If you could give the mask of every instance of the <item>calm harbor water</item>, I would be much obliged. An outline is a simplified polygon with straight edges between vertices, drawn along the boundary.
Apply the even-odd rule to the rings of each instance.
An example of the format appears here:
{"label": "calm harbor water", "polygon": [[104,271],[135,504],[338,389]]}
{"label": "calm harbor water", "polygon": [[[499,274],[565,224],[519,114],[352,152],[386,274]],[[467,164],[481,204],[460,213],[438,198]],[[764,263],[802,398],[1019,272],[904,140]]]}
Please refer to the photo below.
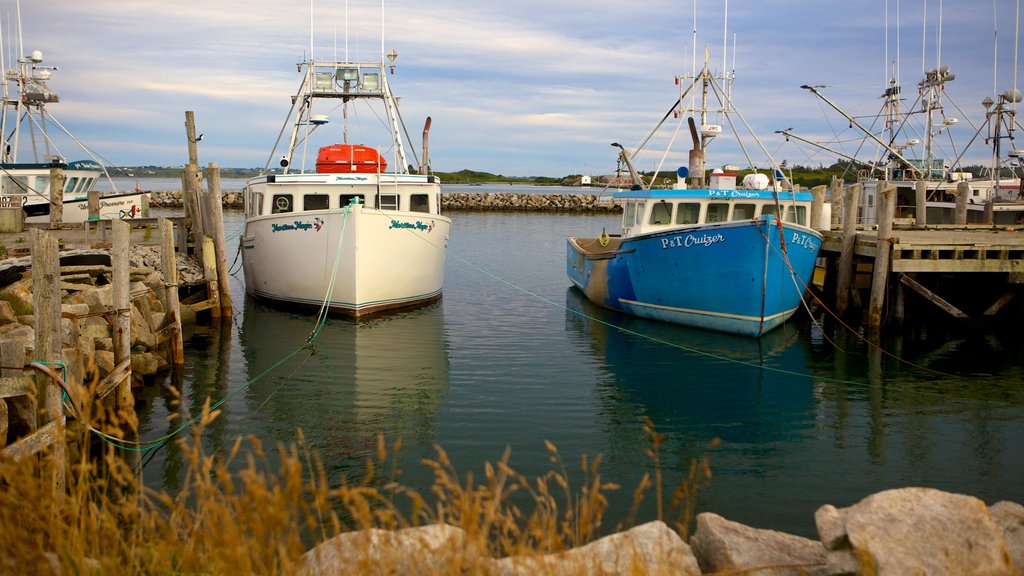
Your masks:
{"label": "calm harbor water", "polygon": [[[851,336],[838,336],[835,346],[807,321],[791,323],[757,341],[633,319],[596,308],[571,287],[564,270],[565,236],[618,230],[618,215],[454,213],[443,300],[433,305],[361,322],[330,318],[311,351],[301,348],[314,327],[312,317],[268,308],[245,298],[240,272],[233,277],[235,317],[223,330],[200,331],[187,342],[182,404],[187,414],[198,414],[206,397],[223,401],[221,415],[204,434],[208,450],[226,454],[238,436],[255,435],[269,445],[294,442],[297,428],[324,462],[332,481],[360,476],[380,431],[391,441],[401,438],[402,483],[425,490],[433,478],[419,462],[443,446],[459,473],[480,476],[484,462],[495,462],[509,446],[512,468],[531,478],[552,470],[545,440],[557,446],[572,479],[581,480],[580,457],[603,454],[602,478],[623,487],[612,496],[607,527],[623,519],[643,471],[652,471],[641,419],[648,417],[665,437],[660,459],[669,485],[684,477],[692,459],[706,454],[714,477],[699,499],[699,511],[711,511],[748,525],[814,536],[813,512],[822,504],[848,505],[871,493],[891,487],[928,486],[977,496],[991,503],[1004,498],[1024,503],[1024,340],[1016,334],[919,331],[888,343],[886,347],[929,371],[894,360]],[[182,410],[165,390],[153,385],[139,395],[143,439],[156,439],[177,428],[168,415]],[[178,447],[169,445],[143,456],[146,483],[172,491],[180,485],[184,465]],[[243,224],[240,211],[227,211],[225,226],[232,247]],[[463,190],[504,191],[486,185]]]}

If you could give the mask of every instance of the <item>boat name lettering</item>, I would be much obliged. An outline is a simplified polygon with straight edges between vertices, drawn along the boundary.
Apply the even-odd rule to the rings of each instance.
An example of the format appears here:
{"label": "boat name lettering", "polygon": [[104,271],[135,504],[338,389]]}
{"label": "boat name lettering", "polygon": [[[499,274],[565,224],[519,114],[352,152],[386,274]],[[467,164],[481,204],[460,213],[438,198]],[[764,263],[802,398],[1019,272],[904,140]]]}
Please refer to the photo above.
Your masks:
{"label": "boat name lettering", "polygon": [[741,190],[708,190],[708,197],[713,198],[757,198],[761,195],[759,191]]}
{"label": "boat name lettering", "polygon": [[802,234],[798,232],[794,232],[790,242],[792,244],[801,246],[809,250],[816,251],[819,249],[820,244],[811,236]]}
{"label": "boat name lettering", "polygon": [[349,176],[337,176],[334,181],[355,181],[362,182],[369,180],[365,177]]}
{"label": "boat name lettering", "polygon": [[661,239],[662,249],[682,247],[691,247],[695,245],[710,246],[716,243],[725,241],[724,235],[720,233],[716,234],[709,234],[665,237]]}
{"label": "boat name lettering", "polygon": [[420,231],[426,231],[429,233],[433,228],[435,224],[433,220],[429,224],[417,220],[415,223],[409,222],[401,222],[396,220],[392,220],[389,229],[414,229]]}
{"label": "boat name lettering", "polygon": [[305,231],[311,229],[319,232],[325,221],[319,218],[315,218],[313,222],[295,221],[289,224],[272,224],[272,233],[297,230]]}

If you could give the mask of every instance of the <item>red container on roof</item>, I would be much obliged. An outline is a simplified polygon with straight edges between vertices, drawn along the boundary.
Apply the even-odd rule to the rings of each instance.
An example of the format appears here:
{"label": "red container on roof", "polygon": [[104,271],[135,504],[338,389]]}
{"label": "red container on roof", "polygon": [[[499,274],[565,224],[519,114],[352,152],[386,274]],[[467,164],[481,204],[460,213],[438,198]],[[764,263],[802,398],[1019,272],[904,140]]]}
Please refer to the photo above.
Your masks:
{"label": "red container on roof", "polygon": [[316,166],[318,173],[381,173],[385,171],[387,164],[386,160],[376,149],[362,145],[340,144],[320,147]]}

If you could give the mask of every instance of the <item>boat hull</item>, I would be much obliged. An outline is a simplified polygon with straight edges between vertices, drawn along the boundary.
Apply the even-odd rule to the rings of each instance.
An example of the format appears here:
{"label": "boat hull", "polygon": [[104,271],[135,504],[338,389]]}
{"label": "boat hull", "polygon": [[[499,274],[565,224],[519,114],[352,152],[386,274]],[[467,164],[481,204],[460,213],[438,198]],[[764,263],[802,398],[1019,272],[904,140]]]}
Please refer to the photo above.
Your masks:
{"label": "boat hull", "polygon": [[782,324],[796,311],[811,280],[821,240],[820,232],[787,223],[780,232],[777,220],[771,217],[757,219],[691,226],[621,239],[610,239],[604,247],[600,239],[569,238],[567,242],[567,273],[570,279],[591,301],[608,308],[645,318],[756,338]]}
{"label": "boat hull", "polygon": [[317,308],[326,304],[332,311],[356,317],[433,301],[441,297],[446,251],[452,221],[446,217],[429,213],[383,211],[356,204],[341,209],[274,214],[249,219],[241,242],[246,291],[254,297],[282,305]]}
{"label": "boat hull", "polygon": [[[0,166],[3,172],[0,176],[0,207],[21,207],[25,213],[25,223],[46,223],[50,221],[50,167],[46,165],[13,163]],[[68,167],[63,169],[65,180],[61,221],[65,223],[79,223],[89,220],[88,194],[102,174],[98,165],[90,162],[78,161],[75,166],[86,164],[85,168]],[[101,220],[127,220],[144,217],[148,214],[149,192],[104,193],[99,197],[98,216]]]}

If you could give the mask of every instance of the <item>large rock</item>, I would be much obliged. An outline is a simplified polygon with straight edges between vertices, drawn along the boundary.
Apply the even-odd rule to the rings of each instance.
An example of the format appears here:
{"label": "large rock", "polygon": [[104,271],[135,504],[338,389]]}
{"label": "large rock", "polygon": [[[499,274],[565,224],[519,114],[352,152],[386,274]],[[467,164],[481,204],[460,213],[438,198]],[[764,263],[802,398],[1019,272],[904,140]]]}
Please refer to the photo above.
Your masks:
{"label": "large rock", "polygon": [[4,300],[0,300],[0,324],[9,324],[17,322],[17,317],[9,301]]}
{"label": "large rock", "polygon": [[465,533],[460,529],[442,523],[428,526],[394,531],[373,529],[344,533],[320,544],[303,555],[300,573],[312,576],[330,575],[395,574],[411,575],[428,574],[460,574],[467,561]]}
{"label": "large rock", "polygon": [[636,574],[655,575],[700,575],[700,568],[689,546],[670,528],[662,522],[654,521],[634,528],[628,531],[611,535],[586,545],[563,553],[540,556],[515,556],[487,562],[487,573],[505,576],[531,576],[535,574],[628,575]]}
{"label": "large rock", "polygon": [[830,549],[830,566],[849,566],[851,559],[859,563],[854,569],[848,568],[839,573],[854,571],[879,575],[932,574],[966,575],[970,574],[1015,575],[1001,529],[992,520],[984,503],[976,498],[925,488],[903,488],[877,493],[848,508],[819,510],[816,519],[823,543]]}
{"label": "large rock", "polygon": [[989,514],[993,521],[1001,530],[1012,561],[1017,571],[1024,574],[1024,508],[1021,504],[1007,501],[1001,501],[989,507]]}
{"label": "large rock", "polygon": [[776,531],[752,528],[739,523],[727,520],[713,513],[702,513],[697,516],[697,529],[689,542],[703,572],[724,572],[739,571],[746,575],[763,576],[776,576],[825,574],[826,551],[820,542]]}

